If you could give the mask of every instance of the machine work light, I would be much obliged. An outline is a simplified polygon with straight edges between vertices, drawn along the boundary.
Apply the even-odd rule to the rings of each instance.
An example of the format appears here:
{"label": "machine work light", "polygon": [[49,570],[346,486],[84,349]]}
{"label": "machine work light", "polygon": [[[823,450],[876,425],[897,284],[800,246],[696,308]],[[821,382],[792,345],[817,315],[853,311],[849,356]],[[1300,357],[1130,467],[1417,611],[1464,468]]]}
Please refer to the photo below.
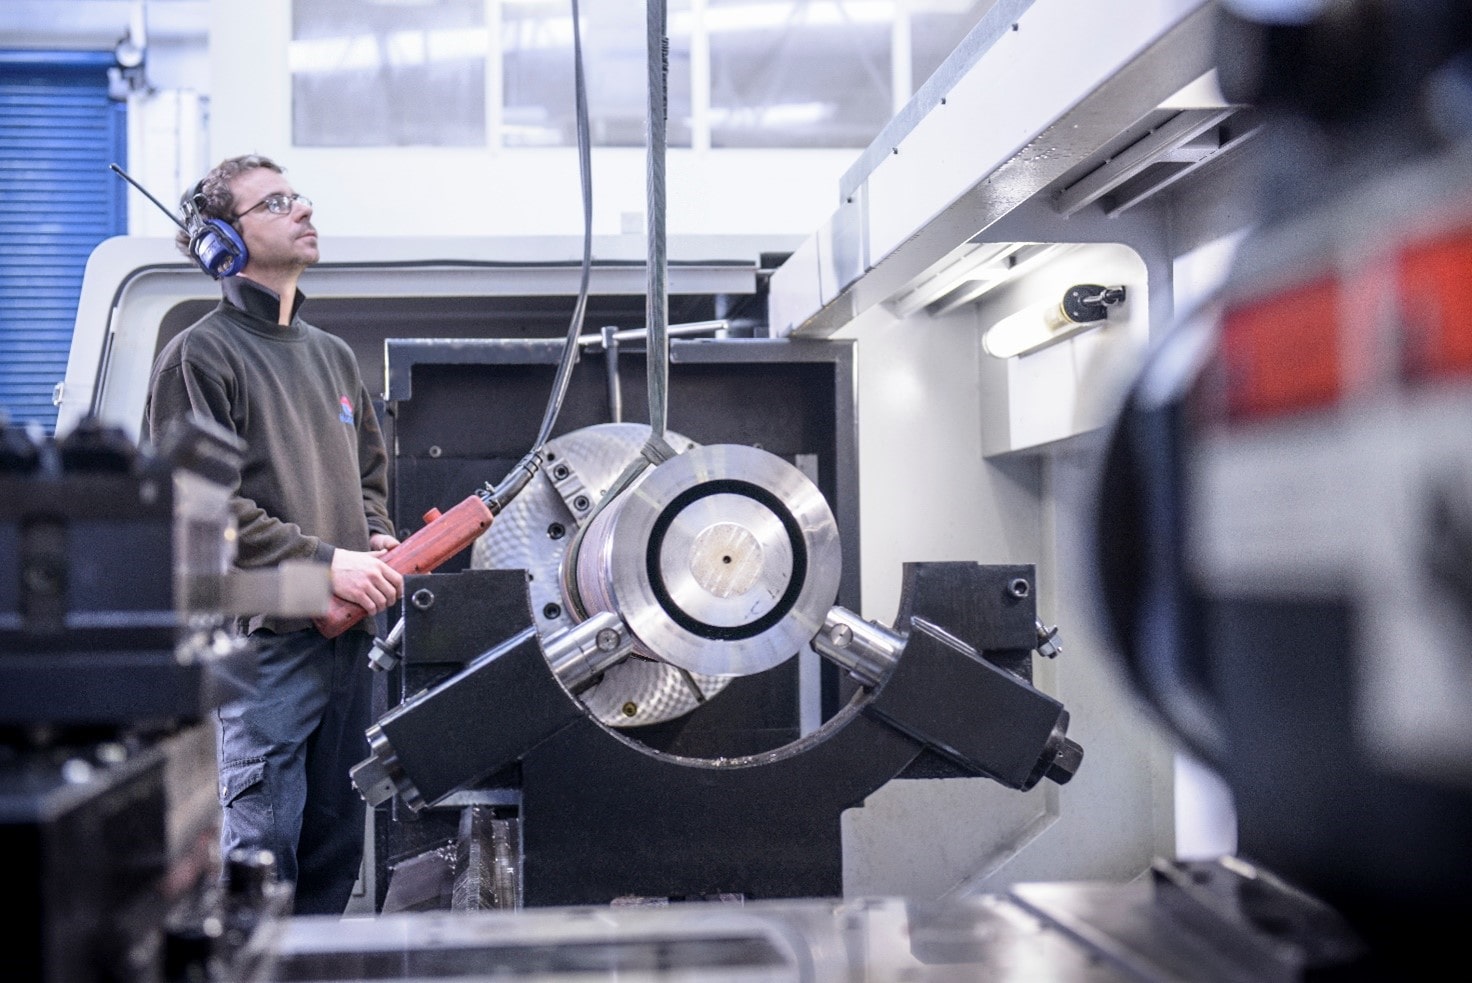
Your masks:
{"label": "machine work light", "polygon": [[1123,303],[1126,296],[1126,287],[1091,284],[1078,284],[1068,288],[1060,301],[1047,301],[1027,307],[998,321],[983,334],[982,343],[987,353],[999,359],[1027,354],[1106,323],[1111,309]]}

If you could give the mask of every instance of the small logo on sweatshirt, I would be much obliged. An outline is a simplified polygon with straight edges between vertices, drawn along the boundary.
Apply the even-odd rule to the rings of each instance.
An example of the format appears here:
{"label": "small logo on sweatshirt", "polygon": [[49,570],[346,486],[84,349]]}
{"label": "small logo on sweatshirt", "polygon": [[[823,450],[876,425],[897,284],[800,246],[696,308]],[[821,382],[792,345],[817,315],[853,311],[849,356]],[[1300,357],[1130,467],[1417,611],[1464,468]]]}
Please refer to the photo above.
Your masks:
{"label": "small logo on sweatshirt", "polygon": [[340,421],[349,425],[353,425],[355,421],[354,409],[352,403],[346,395],[340,397],[340,413],[339,417]]}

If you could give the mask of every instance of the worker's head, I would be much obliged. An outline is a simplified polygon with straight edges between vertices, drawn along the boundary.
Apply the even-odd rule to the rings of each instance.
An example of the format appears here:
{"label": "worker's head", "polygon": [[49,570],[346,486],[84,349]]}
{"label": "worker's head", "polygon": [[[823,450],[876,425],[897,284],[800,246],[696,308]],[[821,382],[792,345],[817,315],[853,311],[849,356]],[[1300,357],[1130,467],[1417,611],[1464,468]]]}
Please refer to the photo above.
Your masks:
{"label": "worker's head", "polygon": [[283,169],[269,158],[259,155],[245,155],[225,159],[182,195],[180,203],[189,230],[181,229],[176,236],[176,243],[181,252],[191,256],[192,242],[201,224],[216,219],[234,228],[235,199],[231,182],[240,175],[254,169],[263,168],[282,174]]}
{"label": "worker's head", "polygon": [[184,195],[182,203],[189,227],[175,238],[182,252],[195,257],[211,253],[214,245],[222,252],[241,254],[229,272],[241,272],[249,268],[259,275],[268,271],[301,270],[318,261],[317,236],[311,222],[312,208],[310,200],[295,193],[285,177],[283,168],[268,157],[254,154],[227,158],[210,171]]}

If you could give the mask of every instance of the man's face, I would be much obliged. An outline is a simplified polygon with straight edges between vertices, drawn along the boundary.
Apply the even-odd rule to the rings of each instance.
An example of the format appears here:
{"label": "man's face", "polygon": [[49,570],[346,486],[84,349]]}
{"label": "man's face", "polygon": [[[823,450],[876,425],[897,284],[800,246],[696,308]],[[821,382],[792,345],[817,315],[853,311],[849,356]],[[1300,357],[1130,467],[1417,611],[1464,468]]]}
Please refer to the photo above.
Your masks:
{"label": "man's face", "polygon": [[283,175],[269,168],[257,167],[238,175],[231,183],[237,225],[249,253],[249,267],[282,271],[294,268],[299,271],[317,262],[319,258],[317,234],[312,222],[312,206],[303,200],[292,201],[286,214],[273,213],[264,202],[268,197],[280,195],[290,200],[295,191]]}

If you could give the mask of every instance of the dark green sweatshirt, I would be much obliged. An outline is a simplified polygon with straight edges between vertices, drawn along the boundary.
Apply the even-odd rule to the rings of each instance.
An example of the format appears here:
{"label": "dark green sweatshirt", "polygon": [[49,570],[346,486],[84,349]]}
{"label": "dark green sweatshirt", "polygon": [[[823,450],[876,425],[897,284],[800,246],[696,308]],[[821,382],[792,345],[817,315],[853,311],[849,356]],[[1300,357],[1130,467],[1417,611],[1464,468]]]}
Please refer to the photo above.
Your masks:
{"label": "dark green sweatshirt", "polygon": [[[246,441],[246,452],[232,501],[238,529],[237,567],[270,567],[291,559],[330,562],[334,549],[367,550],[370,533],[393,533],[387,510],[387,456],[378,421],[349,344],[303,321],[298,313],[305,298],[297,292],[290,326],[276,324],[280,301],[275,293],[239,276],[222,280],[223,302],[168,343],[154,363],[145,415],[145,431],[157,445],[172,420],[194,412],[216,421]],[[264,626],[281,633],[307,627],[310,620],[254,616],[245,620],[246,631]],[[370,631],[371,618],[358,625]]]}

